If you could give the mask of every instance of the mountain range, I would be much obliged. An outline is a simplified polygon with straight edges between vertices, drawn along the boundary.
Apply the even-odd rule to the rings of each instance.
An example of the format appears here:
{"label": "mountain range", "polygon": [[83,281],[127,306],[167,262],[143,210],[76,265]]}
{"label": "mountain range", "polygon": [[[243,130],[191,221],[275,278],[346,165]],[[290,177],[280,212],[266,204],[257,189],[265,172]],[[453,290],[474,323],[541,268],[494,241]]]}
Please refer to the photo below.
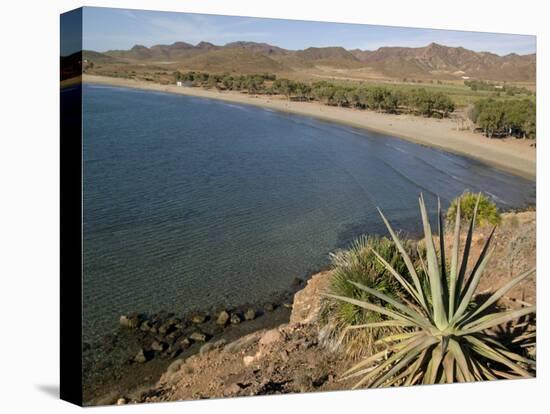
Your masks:
{"label": "mountain range", "polygon": [[201,42],[195,45],[184,42],[148,47],[137,45],[128,50],[111,50],[103,53],[88,51],[84,51],[84,57],[102,63],[125,63],[176,64],[184,69],[217,72],[261,73],[265,72],[276,73],[299,71],[318,68],[329,68],[337,70],[368,71],[378,74],[382,77],[398,79],[462,79],[469,78],[496,81],[534,82],[536,78],[536,54],[520,55],[514,53],[503,56],[488,52],[477,52],[460,47],[451,47],[433,43],[423,47],[382,47],[373,51],[356,49],[348,50],[342,47],[312,47],[302,50],[290,50],[264,43],[237,41],[220,46],[207,42]]}

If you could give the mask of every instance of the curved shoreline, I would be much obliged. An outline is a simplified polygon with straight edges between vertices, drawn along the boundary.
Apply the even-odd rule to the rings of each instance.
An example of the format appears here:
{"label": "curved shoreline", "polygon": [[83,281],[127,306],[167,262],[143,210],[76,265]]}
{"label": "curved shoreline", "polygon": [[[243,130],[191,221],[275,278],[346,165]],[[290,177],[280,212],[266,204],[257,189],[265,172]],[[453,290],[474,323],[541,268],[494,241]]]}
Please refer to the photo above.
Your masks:
{"label": "curved shoreline", "polygon": [[235,103],[255,106],[288,113],[306,116],[387,135],[398,137],[418,144],[436,148],[449,152],[469,157],[522,177],[534,180],[536,176],[536,149],[530,146],[530,142],[513,138],[489,140],[481,135],[466,131],[457,131],[455,121],[448,119],[439,120],[408,115],[394,115],[354,109],[328,106],[314,102],[289,102],[276,96],[251,95],[235,92],[225,92],[209,90],[197,87],[179,87],[175,85],[165,85],[129,79],[90,75],[83,75],[83,82],[179,94],[196,97],[215,99]]}

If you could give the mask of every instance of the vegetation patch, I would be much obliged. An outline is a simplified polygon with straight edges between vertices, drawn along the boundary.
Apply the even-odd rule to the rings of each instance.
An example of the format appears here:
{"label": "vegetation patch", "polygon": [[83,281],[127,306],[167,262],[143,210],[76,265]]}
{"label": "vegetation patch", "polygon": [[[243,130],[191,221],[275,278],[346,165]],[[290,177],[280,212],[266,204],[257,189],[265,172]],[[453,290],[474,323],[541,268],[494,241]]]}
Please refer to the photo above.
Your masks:
{"label": "vegetation patch", "polygon": [[[371,300],[382,306],[387,306],[381,301],[352,283],[358,283],[393,296],[401,296],[404,292],[403,288],[390,274],[383,264],[376,259],[375,251],[402,274],[407,272],[406,265],[395,244],[391,239],[372,236],[362,236],[357,239],[348,250],[342,250],[330,255],[333,268],[329,291],[332,295],[344,296],[360,300]],[[402,331],[401,327],[386,327],[378,329],[357,329],[357,327],[369,323],[376,323],[386,320],[384,316],[369,311],[347,302],[327,298],[323,302],[321,313],[323,343],[332,350],[343,349],[348,357],[355,359],[375,352],[381,348],[375,343],[383,335]],[[408,242],[405,247],[412,256],[414,249],[414,243]]]}
{"label": "vegetation patch", "polygon": [[174,73],[176,81],[187,82],[188,86],[198,86],[223,90],[243,91],[252,94],[283,95],[289,100],[300,101],[317,101],[326,105],[362,109],[368,109],[380,112],[393,113],[409,113],[421,116],[442,118],[447,117],[455,110],[455,105],[451,98],[443,93],[422,88],[417,88],[405,90],[375,85],[347,85],[325,81],[309,83],[281,78],[277,79],[275,75],[267,74],[238,75],[222,74],[211,74],[203,72],[192,72],[182,73],[178,71]]}
{"label": "vegetation patch", "polygon": [[476,102],[468,114],[469,118],[483,131],[486,136],[491,138],[496,137],[514,136],[514,137],[536,139],[536,103],[528,99],[499,101],[492,99],[484,99]]}
{"label": "vegetation patch", "polygon": [[535,331],[517,333],[516,329],[503,334],[502,327],[513,321],[533,315],[536,311],[535,306],[529,305],[503,311],[496,307],[498,301],[515,286],[534,274],[534,268],[524,272],[482,298],[475,296],[481,277],[487,267],[491,253],[489,247],[494,231],[488,237],[471,271],[467,266],[476,219],[477,204],[471,219],[465,244],[460,255],[461,211],[459,201],[454,225],[453,242],[449,264],[446,259],[443,215],[439,206],[438,213],[438,248],[435,242],[423,196],[419,199],[426,251],[421,260],[424,273],[417,273],[413,261],[387,220],[381,213],[382,218],[405,263],[412,282],[377,254],[377,258],[407,293],[407,299],[393,296],[374,288],[355,282],[349,283],[382,301],[392,309],[369,300],[360,300],[353,297],[327,294],[327,297],[357,306],[387,319],[382,322],[367,323],[357,329],[400,327],[406,332],[386,335],[376,342],[386,344],[385,349],[367,357],[344,373],[343,379],[360,378],[353,388],[363,386],[374,387],[463,382],[534,377],[536,362],[525,351],[526,347],[533,344],[536,337]]}
{"label": "vegetation patch", "polygon": [[460,204],[461,216],[461,220],[464,222],[468,222],[475,216],[476,221],[475,226],[492,225],[498,225],[501,221],[501,215],[496,205],[491,198],[484,194],[474,194],[466,190],[462,195],[453,200],[447,211],[447,218],[448,222],[452,223],[456,220],[458,203]]}

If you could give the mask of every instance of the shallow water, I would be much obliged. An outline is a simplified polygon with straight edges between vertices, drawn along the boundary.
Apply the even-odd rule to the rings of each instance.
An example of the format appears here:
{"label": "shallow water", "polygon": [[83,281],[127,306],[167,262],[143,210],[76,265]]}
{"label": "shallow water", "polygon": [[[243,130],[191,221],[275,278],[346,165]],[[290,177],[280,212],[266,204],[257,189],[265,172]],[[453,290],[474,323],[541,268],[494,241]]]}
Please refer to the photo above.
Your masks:
{"label": "shallow water", "polygon": [[417,145],[395,138],[303,117],[213,100],[154,92],[85,84],[83,101],[84,115],[84,337],[89,338],[115,327],[120,314],[129,311],[152,312],[162,310],[180,312],[217,305],[229,305],[267,300],[277,292],[287,289],[295,277],[302,277],[327,264],[327,254],[362,233],[385,233],[375,208],[379,206],[396,227],[413,233],[418,231],[418,194],[423,191],[430,206],[435,209],[435,195],[439,195],[444,206],[465,189],[488,192],[502,208],[522,207],[535,202],[535,184],[468,158]]}

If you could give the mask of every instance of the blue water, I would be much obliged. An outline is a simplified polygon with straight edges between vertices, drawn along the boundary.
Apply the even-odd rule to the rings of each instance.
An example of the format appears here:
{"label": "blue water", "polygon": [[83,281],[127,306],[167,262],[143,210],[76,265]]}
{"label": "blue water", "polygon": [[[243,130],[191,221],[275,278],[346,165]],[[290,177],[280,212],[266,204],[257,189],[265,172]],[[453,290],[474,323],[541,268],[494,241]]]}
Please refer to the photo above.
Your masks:
{"label": "blue water", "polygon": [[418,230],[418,195],[422,191],[434,208],[436,193],[445,205],[465,189],[489,192],[502,208],[521,207],[535,202],[535,183],[464,157],[413,144],[399,139],[307,118],[252,107],[177,95],[85,84],[83,101],[84,117],[84,337],[91,337],[115,326],[121,313],[132,311],[152,312],[162,310],[182,312],[192,309],[267,300],[277,292],[287,289],[295,277],[303,277],[327,263],[327,254],[362,233],[385,233],[375,207],[381,207],[396,227],[413,233]]}

